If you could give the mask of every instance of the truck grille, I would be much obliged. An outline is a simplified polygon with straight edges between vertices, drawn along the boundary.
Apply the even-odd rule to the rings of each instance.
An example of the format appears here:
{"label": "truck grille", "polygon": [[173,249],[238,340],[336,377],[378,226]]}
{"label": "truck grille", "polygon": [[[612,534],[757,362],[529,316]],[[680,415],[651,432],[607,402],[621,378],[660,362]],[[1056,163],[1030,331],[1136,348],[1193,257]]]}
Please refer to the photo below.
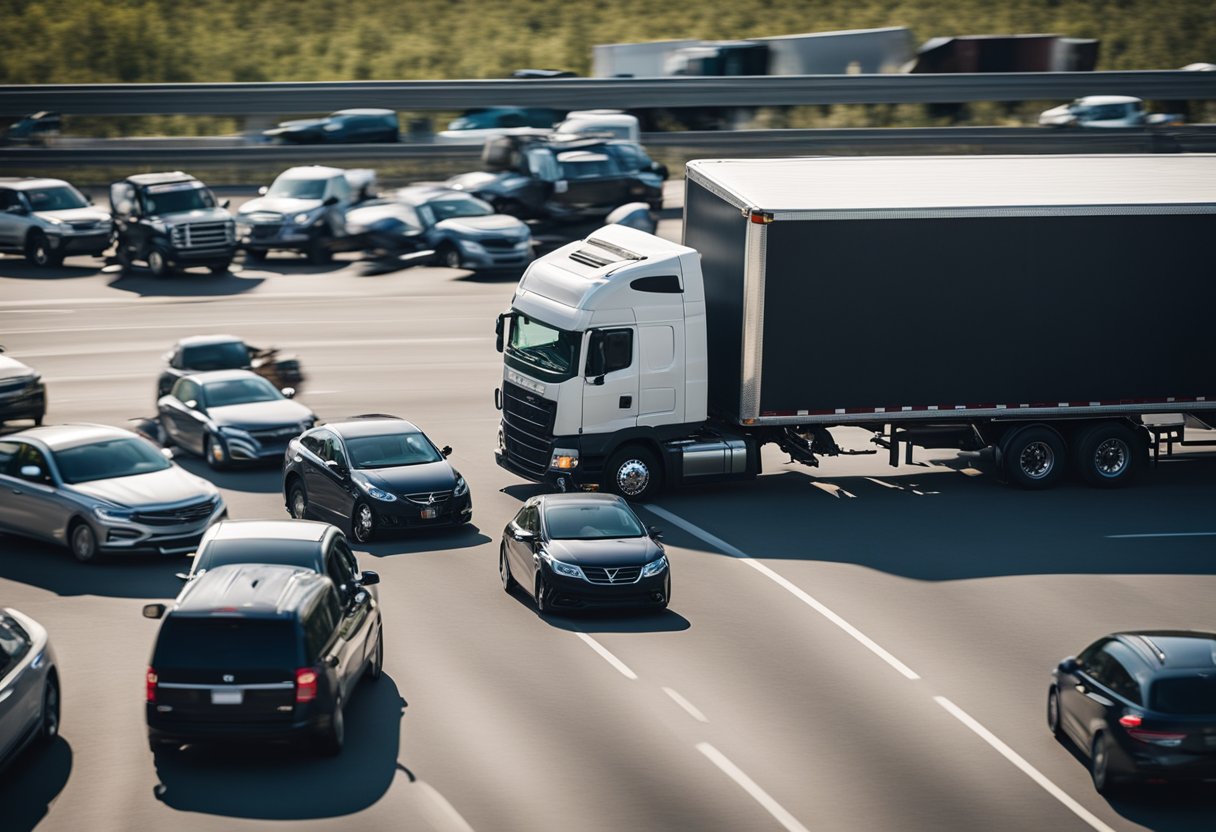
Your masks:
{"label": "truck grille", "polygon": [[505,451],[508,461],[522,470],[541,478],[549,466],[556,413],[556,403],[516,385],[503,381],[503,427]]}
{"label": "truck grille", "polygon": [[610,567],[606,568],[595,566],[582,566],[583,572],[590,583],[607,585],[628,584],[636,583],[640,579],[641,571],[641,566],[625,566],[617,568]]}
{"label": "truck grille", "polygon": [[204,501],[174,508],[138,512],[132,517],[135,522],[150,525],[175,525],[198,522],[204,520],[210,516],[215,509],[215,500],[209,499]]}
{"label": "truck grille", "polygon": [[171,240],[174,247],[181,249],[192,249],[223,248],[232,244],[235,240],[233,223],[228,222],[209,222],[205,223],[191,223],[173,226]]}

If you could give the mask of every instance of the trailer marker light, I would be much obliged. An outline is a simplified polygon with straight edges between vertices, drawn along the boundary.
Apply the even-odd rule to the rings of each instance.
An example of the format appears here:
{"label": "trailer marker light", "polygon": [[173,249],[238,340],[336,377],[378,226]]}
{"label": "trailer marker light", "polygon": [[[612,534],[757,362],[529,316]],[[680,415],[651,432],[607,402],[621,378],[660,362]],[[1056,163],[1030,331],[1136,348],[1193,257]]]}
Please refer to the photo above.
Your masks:
{"label": "trailer marker light", "polygon": [[752,210],[750,213],[750,222],[754,224],[768,224],[774,222],[774,217],[771,212],[767,212]]}

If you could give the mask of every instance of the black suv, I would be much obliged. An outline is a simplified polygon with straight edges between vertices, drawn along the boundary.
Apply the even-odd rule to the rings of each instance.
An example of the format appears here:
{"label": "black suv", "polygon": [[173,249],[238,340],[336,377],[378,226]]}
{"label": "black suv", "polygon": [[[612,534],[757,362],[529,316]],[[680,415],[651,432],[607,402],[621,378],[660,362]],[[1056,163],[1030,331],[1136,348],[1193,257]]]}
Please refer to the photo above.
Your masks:
{"label": "black suv", "polygon": [[383,664],[382,622],[378,604],[371,592],[355,583],[339,587],[328,577],[311,570],[282,565],[232,564],[214,568],[189,583],[167,611],[164,604],[148,604],[143,611],[145,618],[164,618],[146,675],[146,716],[151,750],[163,753],[186,743],[232,739],[309,740],[325,755],[338,755],[344,742],[344,707],[362,676],[380,677]]}
{"label": "black suv", "polygon": [[116,257],[125,271],[137,261],[145,262],[154,276],[161,277],[188,266],[203,266],[218,274],[227,272],[236,250],[235,223],[227,209],[228,200],[218,203],[210,190],[193,176],[178,171],[174,172],[132,175],[110,186],[110,200],[117,240]]}
{"label": "black suv", "polygon": [[1053,672],[1053,681],[1048,691],[1047,718],[1049,728],[1059,738],[1070,737],[1089,758],[1093,784],[1098,792],[1108,796],[1132,781],[1216,780],[1216,633],[1185,631],[1147,631],[1108,635],[1086,648],[1078,657],[1066,657]]}
{"label": "black suv", "polygon": [[462,174],[447,180],[448,187],[469,192],[490,203],[496,211],[524,219],[561,220],[604,217],[622,204],[644,202],[655,212],[662,206],[662,185],[668,174],[664,166],[651,160],[639,144],[607,137],[567,138],[544,132],[521,131],[487,139],[481,156],[485,171]]}
{"label": "black suv", "polygon": [[262,131],[265,138],[275,141],[294,144],[341,143],[378,143],[399,141],[399,126],[395,111],[383,109],[350,109],[335,112],[326,117],[282,122],[277,127]]}

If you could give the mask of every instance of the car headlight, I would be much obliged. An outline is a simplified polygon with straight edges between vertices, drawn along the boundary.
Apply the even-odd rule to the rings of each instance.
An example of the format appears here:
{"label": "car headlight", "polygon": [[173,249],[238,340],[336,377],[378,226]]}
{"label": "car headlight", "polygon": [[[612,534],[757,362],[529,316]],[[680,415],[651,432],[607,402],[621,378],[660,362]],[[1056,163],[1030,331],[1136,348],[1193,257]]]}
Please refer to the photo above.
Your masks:
{"label": "car headlight", "polygon": [[373,498],[381,501],[390,502],[394,501],[398,498],[391,493],[369,484],[363,484],[363,488],[367,494]]}
{"label": "car headlight", "polygon": [[100,519],[106,521],[127,521],[131,520],[135,513],[133,510],[120,508],[109,506],[96,506],[93,510],[95,515]]}
{"label": "car headlight", "polygon": [[558,574],[568,577],[586,580],[584,573],[579,566],[556,560],[547,555],[545,557],[553,571]]}
{"label": "car headlight", "polygon": [[293,216],[293,222],[298,225],[306,225],[312,222],[314,216],[310,213],[301,213]]}
{"label": "car headlight", "polygon": [[659,574],[668,568],[668,563],[665,556],[660,556],[659,558],[646,564],[642,570],[641,577],[650,577]]}
{"label": "car headlight", "polygon": [[469,493],[469,488],[467,483],[463,476],[458,476],[455,485],[453,493],[453,497],[461,497]]}
{"label": "car headlight", "polygon": [[220,433],[226,437],[251,442],[255,441],[253,437],[246,431],[235,427],[221,426],[219,429]]}
{"label": "car headlight", "polygon": [[483,253],[485,250],[483,246],[479,243],[471,240],[465,240],[461,239],[457,241],[459,246],[469,252],[476,253]]}

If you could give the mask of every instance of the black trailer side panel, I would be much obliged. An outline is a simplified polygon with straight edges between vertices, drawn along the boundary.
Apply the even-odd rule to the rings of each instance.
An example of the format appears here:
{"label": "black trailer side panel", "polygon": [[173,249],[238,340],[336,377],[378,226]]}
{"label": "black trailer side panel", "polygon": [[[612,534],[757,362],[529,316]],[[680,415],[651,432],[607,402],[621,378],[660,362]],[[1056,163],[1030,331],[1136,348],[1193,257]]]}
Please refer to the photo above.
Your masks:
{"label": "black trailer side panel", "polygon": [[1216,313],[1216,277],[1211,264],[1211,241],[1216,238],[1216,214],[1123,215],[779,221],[768,226],[760,416],[908,406],[1009,405],[1055,406],[1061,403],[1113,402],[1216,395],[1216,338],[1210,337]]}
{"label": "black trailer side panel", "polygon": [[747,221],[738,210],[695,182],[686,179],[684,244],[700,251],[706,298],[709,375],[708,412],[734,417],[738,414],[740,397],[744,276]]}

